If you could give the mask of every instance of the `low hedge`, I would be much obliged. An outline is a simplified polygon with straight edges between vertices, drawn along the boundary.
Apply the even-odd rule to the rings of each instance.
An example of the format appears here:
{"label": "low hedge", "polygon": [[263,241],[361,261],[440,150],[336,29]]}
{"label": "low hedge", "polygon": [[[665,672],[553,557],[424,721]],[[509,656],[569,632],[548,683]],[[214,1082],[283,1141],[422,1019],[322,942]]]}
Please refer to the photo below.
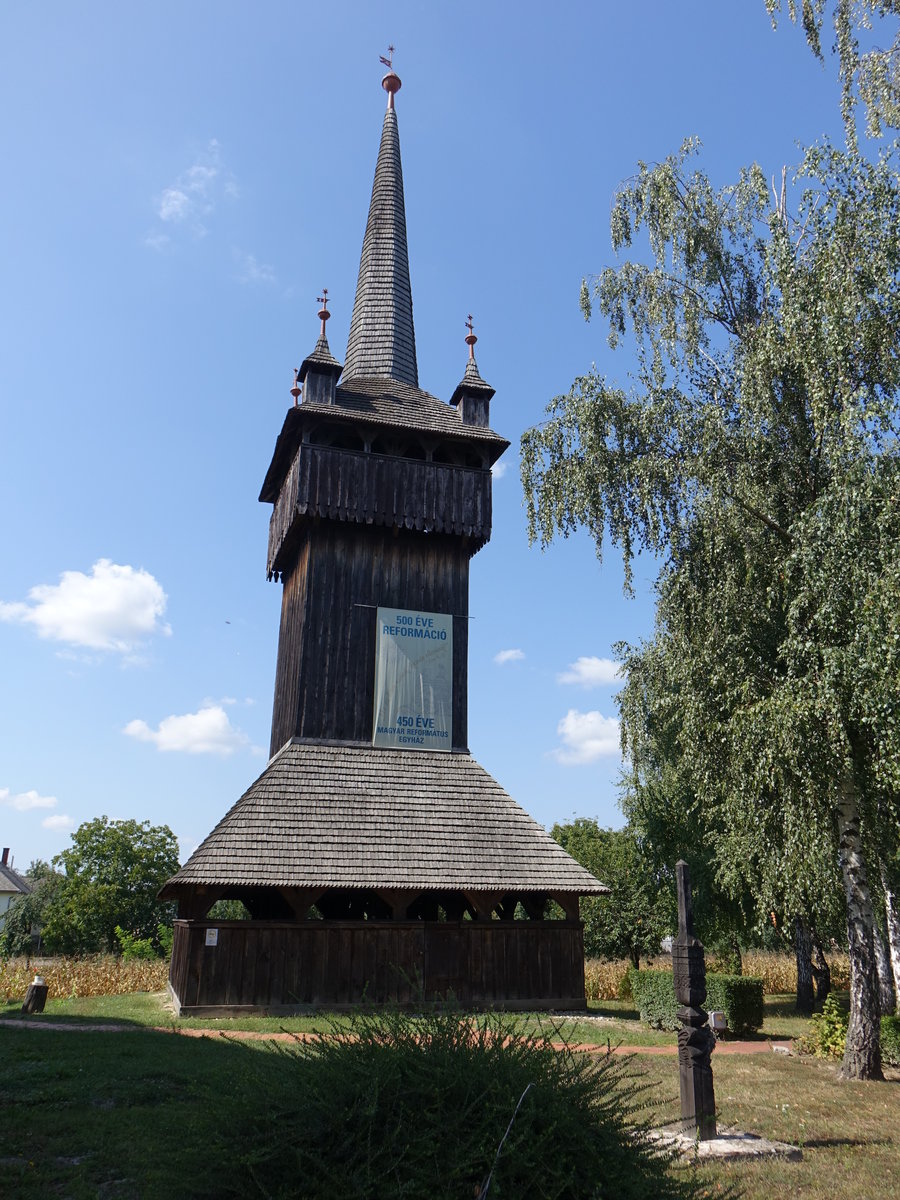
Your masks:
{"label": "low hedge", "polygon": [[[706,977],[707,989],[705,1008],[724,1012],[729,1031],[736,1034],[746,1034],[759,1029],[763,1022],[763,979],[755,977],[725,975],[710,973]],[[637,971],[632,969],[629,973],[632,994],[642,1021],[655,1028],[677,1031],[682,1027],[677,1016],[678,1004],[675,997],[673,976],[670,971],[647,969]]]}
{"label": "low hedge", "polygon": [[710,974],[707,978],[707,1010],[713,1009],[725,1012],[728,1028],[731,1032],[741,1035],[754,1032],[762,1027],[764,1017],[763,981],[760,977]]}
{"label": "low hedge", "polygon": [[676,1016],[678,1005],[675,997],[672,971],[653,969],[636,970],[632,967],[628,974],[632,997],[642,1021],[654,1028],[676,1031],[680,1029],[681,1025]]}

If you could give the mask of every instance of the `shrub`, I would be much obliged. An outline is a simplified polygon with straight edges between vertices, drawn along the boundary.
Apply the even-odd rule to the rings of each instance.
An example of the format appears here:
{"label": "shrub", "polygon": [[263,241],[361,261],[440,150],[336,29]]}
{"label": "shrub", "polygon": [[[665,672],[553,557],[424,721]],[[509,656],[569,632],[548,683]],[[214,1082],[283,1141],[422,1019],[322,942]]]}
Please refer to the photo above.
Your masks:
{"label": "shrub", "polygon": [[[729,1031],[739,1034],[745,1034],[760,1028],[763,1022],[763,981],[758,978],[709,973],[706,978],[707,990],[706,1010],[716,1009],[724,1012]],[[643,969],[639,971],[631,970],[629,976],[633,998],[642,1020],[654,1028],[678,1031],[682,1026],[677,1017],[678,1004],[675,997],[672,971]]]}
{"label": "shrub", "polygon": [[880,1023],[882,1061],[886,1064],[900,1067],[900,1016],[883,1016]]}
{"label": "shrub", "polygon": [[629,974],[630,988],[635,1005],[639,1011],[641,1020],[653,1028],[677,1031],[682,1027],[676,1015],[678,1005],[675,998],[673,976],[670,971],[651,969],[636,970],[630,969]]}
{"label": "shrub", "polygon": [[471,1016],[443,1009],[418,1017],[392,1012],[359,1014],[320,1041],[298,1042],[280,1050],[283,1062],[266,1109],[233,1130],[223,1129],[226,1141],[240,1148],[242,1171],[235,1172],[232,1194],[246,1196],[248,1189],[279,1200],[333,1196],[346,1200],[448,1200],[459,1197],[543,1196],[550,1198],[615,1197],[624,1200],[697,1196],[694,1181],[674,1175],[630,1126],[637,1088],[628,1075],[628,1062],[609,1055],[596,1062],[518,1033],[513,1019],[501,1015]]}
{"label": "shrub", "polygon": [[798,1040],[798,1046],[801,1052],[825,1058],[842,1058],[844,1053],[849,1016],[835,993],[831,993],[826,999],[821,1013],[814,1014],[810,1019],[808,1031],[804,1037]]}
{"label": "shrub", "polygon": [[708,1011],[713,1009],[724,1011],[729,1032],[740,1035],[756,1031],[762,1026],[764,1013],[763,994],[763,980],[757,977],[729,975],[712,973],[707,976],[707,997],[705,1006]]}
{"label": "shrub", "polygon": [[115,929],[116,937],[120,945],[123,961],[128,962],[135,960],[152,960],[159,956],[151,938],[144,939],[128,933],[118,924]]}

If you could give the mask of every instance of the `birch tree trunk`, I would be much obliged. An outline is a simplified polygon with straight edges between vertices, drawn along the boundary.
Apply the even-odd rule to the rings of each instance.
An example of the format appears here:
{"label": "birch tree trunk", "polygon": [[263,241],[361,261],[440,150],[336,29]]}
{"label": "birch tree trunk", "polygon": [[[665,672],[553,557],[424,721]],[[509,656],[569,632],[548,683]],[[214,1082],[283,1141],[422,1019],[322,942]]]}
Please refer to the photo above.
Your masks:
{"label": "birch tree trunk", "polygon": [[888,948],[886,940],[876,922],[873,929],[873,940],[875,955],[878,987],[879,1009],[880,1015],[889,1015],[893,1014],[895,1007],[894,985]]}
{"label": "birch tree trunk", "polygon": [[847,904],[847,918],[851,981],[850,1015],[841,1073],[843,1078],[862,1080],[883,1079],[881,1064],[877,977],[873,936],[874,922],[870,891],[867,879],[860,832],[860,819],[856,786],[853,779],[845,779],[838,791],[839,857]]}
{"label": "birch tree trunk", "polygon": [[814,994],[812,960],[812,940],[811,933],[805,921],[799,916],[794,917],[794,938],[797,973],[796,1000],[795,1005],[798,1012],[805,1014],[812,1014],[814,1007]]}
{"label": "birch tree trunk", "polygon": [[885,909],[887,937],[897,1013],[900,1014],[900,906],[897,895],[888,876],[886,869],[882,866],[882,880],[885,897]]}

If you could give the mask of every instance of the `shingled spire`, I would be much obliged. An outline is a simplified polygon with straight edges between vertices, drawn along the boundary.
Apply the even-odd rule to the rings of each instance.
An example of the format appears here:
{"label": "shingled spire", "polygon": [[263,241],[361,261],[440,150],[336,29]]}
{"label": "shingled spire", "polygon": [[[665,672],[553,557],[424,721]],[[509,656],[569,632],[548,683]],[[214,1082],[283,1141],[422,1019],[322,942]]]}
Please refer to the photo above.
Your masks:
{"label": "shingled spire", "polygon": [[388,96],[362,252],[342,382],[365,377],[394,379],[418,388],[418,378],[409,271],[404,196],[398,131],[394,97],[401,85],[399,78],[391,69],[381,82]]}

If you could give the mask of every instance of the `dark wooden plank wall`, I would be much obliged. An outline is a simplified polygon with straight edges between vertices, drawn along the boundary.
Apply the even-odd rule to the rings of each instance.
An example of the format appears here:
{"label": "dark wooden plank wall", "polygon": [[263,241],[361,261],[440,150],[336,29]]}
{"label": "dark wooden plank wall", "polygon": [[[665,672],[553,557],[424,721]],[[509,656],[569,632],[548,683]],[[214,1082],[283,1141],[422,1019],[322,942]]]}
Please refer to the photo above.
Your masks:
{"label": "dark wooden plank wall", "polygon": [[[580,922],[327,922],[289,923],[177,921],[169,981],[182,1009],[221,1007],[282,1008],[298,1005],[349,1006],[364,1002],[414,1004],[423,989],[427,999],[442,999],[451,994],[464,1006],[554,1007],[584,1006],[583,934]],[[206,929],[217,928],[218,945],[205,946]]]}
{"label": "dark wooden plank wall", "polygon": [[323,521],[297,545],[295,561],[284,577],[270,751],[273,755],[292,737],[371,742],[374,698],[376,606],[446,613],[453,615],[453,749],[467,748],[468,551],[461,539]]}
{"label": "dark wooden plank wall", "polygon": [[490,539],[492,510],[490,470],[412,460],[303,443],[298,450],[273,509],[269,530],[268,573],[287,569],[296,523],[313,516],[357,523],[463,536],[470,539],[469,553],[473,553]]}

